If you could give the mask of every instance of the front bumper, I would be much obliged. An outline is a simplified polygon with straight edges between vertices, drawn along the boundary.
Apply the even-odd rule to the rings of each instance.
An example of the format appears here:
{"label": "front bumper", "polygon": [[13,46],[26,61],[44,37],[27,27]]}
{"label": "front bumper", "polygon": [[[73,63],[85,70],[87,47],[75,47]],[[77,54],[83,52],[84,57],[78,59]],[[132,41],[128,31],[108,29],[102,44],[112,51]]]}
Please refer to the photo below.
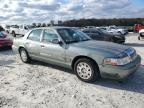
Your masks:
{"label": "front bumper", "polygon": [[135,72],[139,67],[141,63],[141,57],[138,55],[136,59],[134,59],[136,60],[126,65],[122,66],[116,66],[106,65],[102,65],[98,68],[100,68],[101,77],[103,78],[107,78],[121,80],[127,77],[131,74]]}

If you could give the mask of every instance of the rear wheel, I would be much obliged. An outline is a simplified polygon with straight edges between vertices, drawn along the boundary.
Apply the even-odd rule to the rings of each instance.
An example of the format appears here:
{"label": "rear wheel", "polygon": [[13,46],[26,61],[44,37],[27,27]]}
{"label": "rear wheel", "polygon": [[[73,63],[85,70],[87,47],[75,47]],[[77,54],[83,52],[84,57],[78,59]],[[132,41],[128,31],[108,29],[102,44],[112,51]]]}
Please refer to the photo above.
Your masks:
{"label": "rear wheel", "polygon": [[138,40],[140,40],[140,36],[138,36]]}
{"label": "rear wheel", "polygon": [[79,79],[85,82],[93,82],[100,79],[100,75],[98,67],[96,64],[97,63],[95,63],[91,60],[86,58],[82,58],[82,59],[77,60],[74,66],[74,70],[76,74]]}
{"label": "rear wheel", "polygon": [[21,60],[25,63],[29,63],[30,62],[30,58],[27,51],[23,48],[21,48],[20,51],[20,56]]}

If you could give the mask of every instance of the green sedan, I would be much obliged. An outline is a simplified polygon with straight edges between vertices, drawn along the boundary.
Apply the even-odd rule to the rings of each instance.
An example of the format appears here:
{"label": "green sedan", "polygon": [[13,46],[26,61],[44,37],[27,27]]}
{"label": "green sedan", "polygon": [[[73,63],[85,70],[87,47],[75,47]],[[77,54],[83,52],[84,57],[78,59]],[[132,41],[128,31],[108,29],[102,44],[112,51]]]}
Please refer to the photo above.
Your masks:
{"label": "green sedan", "polygon": [[51,27],[49,28],[37,28],[30,31],[23,37],[22,38],[14,39],[13,47],[13,51],[20,54],[20,57],[23,62],[26,63],[30,62],[32,60],[36,60],[46,62],[55,65],[61,66],[65,68],[73,69],[78,78],[83,81],[88,82],[92,82],[100,79],[101,78],[109,78],[114,79],[121,80],[125,78],[136,71],[140,65],[141,63],[141,58],[136,52],[133,48],[126,46],[113,43],[109,42],[99,41],[92,40],[92,39],[82,32],[76,29],[67,27]]}

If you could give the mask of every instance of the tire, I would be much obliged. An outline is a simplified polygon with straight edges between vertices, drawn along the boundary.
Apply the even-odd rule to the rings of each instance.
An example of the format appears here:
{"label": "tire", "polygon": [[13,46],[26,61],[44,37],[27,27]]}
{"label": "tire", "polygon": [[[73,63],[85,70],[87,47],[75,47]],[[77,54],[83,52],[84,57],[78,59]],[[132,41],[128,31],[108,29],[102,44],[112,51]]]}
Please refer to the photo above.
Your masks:
{"label": "tire", "polygon": [[122,35],[124,35],[119,31],[118,33]]}
{"label": "tire", "polygon": [[16,37],[16,35],[14,31],[12,31],[12,36],[15,37]]}
{"label": "tire", "polygon": [[22,61],[22,62],[27,63],[28,63],[30,62],[30,58],[27,51],[23,48],[21,48],[19,54],[20,52],[20,57]]}
{"label": "tire", "polygon": [[140,40],[140,36],[138,36],[138,40]]}
{"label": "tire", "polygon": [[75,63],[74,66],[74,70],[76,74],[79,79],[85,82],[89,82],[87,83],[91,82],[94,82],[100,79],[100,73],[98,67],[92,60],[85,58],[80,58],[82,59],[78,59]]}

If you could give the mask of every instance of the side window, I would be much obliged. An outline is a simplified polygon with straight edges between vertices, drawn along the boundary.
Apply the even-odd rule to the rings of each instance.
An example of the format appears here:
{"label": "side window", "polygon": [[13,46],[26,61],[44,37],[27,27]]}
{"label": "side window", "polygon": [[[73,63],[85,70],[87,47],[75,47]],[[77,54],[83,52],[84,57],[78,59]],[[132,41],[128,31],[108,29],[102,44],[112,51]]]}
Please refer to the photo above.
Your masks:
{"label": "side window", "polygon": [[42,31],[41,29],[38,29],[34,30],[29,34],[28,39],[31,40],[36,41],[40,41],[40,38]]}
{"label": "side window", "polygon": [[86,30],[82,31],[85,33],[90,33],[90,31]]}
{"label": "side window", "polygon": [[43,38],[43,42],[48,42],[46,43],[51,42],[52,42],[53,39],[58,39],[58,37],[56,33],[52,30],[45,30],[44,33]]}
{"label": "side window", "polygon": [[98,31],[94,30],[92,30],[91,33],[93,33],[97,35],[101,35],[100,34]]}

